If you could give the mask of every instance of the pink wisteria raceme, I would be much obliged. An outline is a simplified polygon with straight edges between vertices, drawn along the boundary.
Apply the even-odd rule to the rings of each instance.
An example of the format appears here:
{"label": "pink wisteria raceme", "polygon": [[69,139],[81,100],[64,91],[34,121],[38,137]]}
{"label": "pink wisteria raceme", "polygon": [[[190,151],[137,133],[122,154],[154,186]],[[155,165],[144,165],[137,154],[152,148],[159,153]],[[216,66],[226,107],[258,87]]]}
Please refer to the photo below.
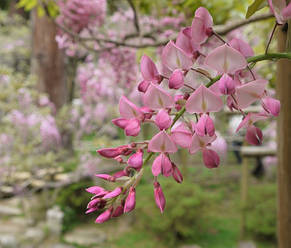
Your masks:
{"label": "pink wisteria raceme", "polygon": [[[178,183],[182,183],[183,177],[178,165],[174,162],[173,155],[180,149],[187,149],[190,154],[201,153],[204,165],[210,169],[219,167],[220,161],[219,153],[213,145],[217,138],[214,119],[214,113],[222,111],[225,104],[231,111],[235,110],[242,115],[242,120],[236,131],[246,128],[246,139],[250,144],[261,145],[263,138],[262,131],[256,126],[256,122],[278,115],[280,110],[280,102],[270,97],[267,90],[267,80],[256,78],[256,74],[248,65],[247,58],[253,55],[253,50],[247,43],[236,38],[226,43],[220,36],[219,42],[208,43],[218,36],[212,29],[213,23],[211,15],[205,8],[197,8],[191,27],[182,28],[175,42],[170,40],[162,51],[160,68],[146,55],[142,56],[140,65],[142,80],[136,87],[143,95],[143,106],[139,106],[122,95],[119,104],[119,110],[121,117],[113,120],[114,124],[124,130],[127,136],[138,136],[144,122],[149,123],[156,127],[156,134],[149,140],[139,141],[113,148],[105,148],[98,150],[99,154],[106,158],[114,159],[124,165],[124,169],[112,175],[98,174],[97,177],[116,184],[116,188],[111,191],[95,186],[86,190],[94,196],[88,205],[87,213],[102,211],[96,220],[98,224],[133,210],[135,206],[136,194],[136,188],[150,159],[155,156],[150,167],[153,176],[154,194],[155,202],[162,213],[165,209],[166,201],[162,188],[158,180],[160,176],[171,177]],[[246,114],[245,109],[253,104],[261,104],[262,112],[255,114]]]}

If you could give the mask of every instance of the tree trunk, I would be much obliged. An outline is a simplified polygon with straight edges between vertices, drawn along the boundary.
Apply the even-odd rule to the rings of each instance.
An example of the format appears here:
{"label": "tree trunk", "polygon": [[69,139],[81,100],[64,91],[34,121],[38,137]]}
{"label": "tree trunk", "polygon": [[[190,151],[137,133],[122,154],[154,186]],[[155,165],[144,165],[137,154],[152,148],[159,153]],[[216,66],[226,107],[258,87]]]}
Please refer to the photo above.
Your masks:
{"label": "tree trunk", "polygon": [[[278,61],[277,76],[276,89],[277,87],[277,95],[281,102],[281,112],[278,121],[277,133],[278,151],[278,160],[279,158],[278,167],[278,242],[280,248],[291,248],[291,165],[290,161],[291,143],[291,117],[290,113],[291,107],[291,61],[284,59]],[[291,39],[291,24],[289,21],[289,29],[287,34],[286,25],[284,29],[279,28],[278,33],[278,48],[280,52],[286,51],[287,38]],[[288,52],[290,52],[290,47],[287,47]]]}
{"label": "tree trunk", "polygon": [[33,10],[31,16],[32,14],[32,62],[31,60],[32,68],[32,73],[37,76],[39,90],[48,94],[50,99],[55,105],[58,110],[66,101],[68,96],[67,91],[65,71],[64,55],[62,51],[58,49],[57,42],[56,44],[55,37],[57,32],[57,28],[53,20],[46,16],[40,17],[37,14],[36,10]]}

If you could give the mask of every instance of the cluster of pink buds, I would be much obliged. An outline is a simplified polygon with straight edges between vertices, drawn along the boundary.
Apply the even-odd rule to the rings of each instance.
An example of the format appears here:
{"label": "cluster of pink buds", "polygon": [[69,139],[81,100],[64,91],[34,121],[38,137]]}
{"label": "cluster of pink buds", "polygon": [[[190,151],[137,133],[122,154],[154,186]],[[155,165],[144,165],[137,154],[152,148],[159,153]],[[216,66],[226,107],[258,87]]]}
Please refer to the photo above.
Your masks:
{"label": "cluster of pink buds", "polygon": [[[247,58],[253,55],[253,50],[247,43],[237,38],[226,42],[219,35],[214,32],[212,17],[206,9],[201,7],[196,10],[192,25],[181,30],[175,42],[171,40],[162,50],[162,69],[158,70],[157,66],[148,56],[144,55],[141,60],[141,73],[144,80],[138,85],[138,89],[143,95],[144,106],[139,107],[125,97],[121,97],[119,104],[120,118],[114,119],[113,123],[124,130],[127,136],[138,136],[143,122],[152,123],[159,131],[148,141],[135,142],[115,148],[105,148],[98,151],[101,156],[113,159],[125,165],[125,169],[111,176],[102,174],[96,176],[111,182],[125,182],[110,192],[96,186],[87,190],[94,195],[88,206],[90,212],[97,210],[106,210],[97,218],[96,222],[103,222],[111,218],[132,210],[135,206],[135,189],[141,177],[147,162],[155,155],[151,168],[154,179],[154,195],[157,206],[163,213],[166,202],[161,186],[157,180],[160,175],[167,177],[171,176],[179,183],[183,182],[183,177],[177,165],[173,162],[172,155],[177,152],[179,147],[187,149],[190,154],[202,153],[204,165],[210,169],[219,167],[220,157],[211,145],[217,138],[213,117],[213,113],[222,111],[225,101],[228,108],[242,114],[242,121],[237,129],[246,128],[246,139],[250,144],[261,145],[263,137],[262,132],[255,124],[258,120],[264,120],[273,116],[278,116],[280,109],[280,102],[270,97],[266,89],[267,81],[258,77],[248,64]],[[248,114],[243,110],[255,102],[262,105],[262,112]],[[218,41],[209,44],[211,39]],[[146,154],[146,158],[142,158]]]}

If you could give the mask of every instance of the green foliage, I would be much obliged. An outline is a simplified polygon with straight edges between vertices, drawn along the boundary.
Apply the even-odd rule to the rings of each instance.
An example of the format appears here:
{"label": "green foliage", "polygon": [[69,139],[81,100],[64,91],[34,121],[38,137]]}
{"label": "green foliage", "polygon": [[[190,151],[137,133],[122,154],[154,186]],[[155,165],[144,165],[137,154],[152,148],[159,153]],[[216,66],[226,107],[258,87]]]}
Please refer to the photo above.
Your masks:
{"label": "green foliage", "polygon": [[150,184],[139,186],[137,194],[137,211],[139,214],[137,221],[137,225],[150,232],[151,232],[168,244],[174,245],[177,240],[183,241],[192,240],[197,240],[200,235],[207,230],[207,211],[213,203],[218,198],[211,193],[203,191],[198,185],[188,182],[184,182],[180,185],[176,185],[178,184],[170,178],[169,179],[161,180],[161,184],[163,188],[166,199],[166,207],[165,211],[162,215],[155,204],[155,201],[153,195],[153,186]]}
{"label": "green foliage", "polygon": [[25,11],[30,11],[35,8],[37,8],[38,15],[41,16],[45,15],[47,11],[47,13],[52,17],[56,17],[58,15],[59,11],[58,7],[55,1],[51,0],[40,0],[42,1],[36,0],[20,0],[18,4],[16,5],[20,8],[24,8]]}
{"label": "green foliage", "polygon": [[58,194],[55,203],[60,206],[60,207],[64,213],[63,228],[63,232],[70,230],[77,224],[86,217],[85,214],[86,207],[90,196],[85,190],[85,189],[93,185],[91,181],[83,181],[71,185],[63,189]]}
{"label": "green foliage", "polygon": [[276,185],[268,183],[268,184],[262,183],[264,184],[259,184],[254,186],[250,188],[249,193],[249,197],[247,217],[247,227],[249,232],[259,238],[266,238],[275,239],[276,233]]}
{"label": "green foliage", "polygon": [[267,4],[266,0],[254,0],[254,2],[250,5],[248,7],[246,15],[246,18],[249,18],[250,17],[258,11],[266,6]]}

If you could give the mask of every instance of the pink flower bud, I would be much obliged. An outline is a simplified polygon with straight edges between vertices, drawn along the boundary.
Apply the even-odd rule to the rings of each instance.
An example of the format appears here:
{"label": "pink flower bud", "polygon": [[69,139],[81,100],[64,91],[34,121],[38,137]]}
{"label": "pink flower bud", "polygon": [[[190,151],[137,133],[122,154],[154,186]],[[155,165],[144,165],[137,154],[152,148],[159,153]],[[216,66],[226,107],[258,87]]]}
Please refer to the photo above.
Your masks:
{"label": "pink flower bud", "polygon": [[105,181],[115,182],[115,178],[113,176],[106,174],[96,174],[95,176],[102,179],[107,180]]}
{"label": "pink flower bud", "polygon": [[173,170],[172,175],[176,182],[178,183],[182,183],[183,179],[183,177],[180,171],[177,166],[173,163],[172,162],[172,166]]}
{"label": "pink flower bud", "polygon": [[204,148],[202,151],[203,159],[205,166],[210,169],[219,167],[220,159],[217,153],[214,151],[210,149]]}
{"label": "pink flower bud", "polygon": [[161,212],[162,213],[163,213],[166,203],[166,201],[161,187],[159,183],[158,182],[154,182],[154,195],[156,204],[159,208]]}
{"label": "pink flower bud", "polygon": [[103,199],[107,199],[114,198],[118,196],[122,193],[122,188],[120,187],[119,187],[115,188],[115,189],[104,196]]}
{"label": "pink flower bud", "polygon": [[161,130],[169,128],[171,126],[172,120],[167,111],[163,109],[161,109],[158,113],[155,120],[155,123],[160,129]]}
{"label": "pink flower bud", "polygon": [[134,154],[130,156],[127,162],[130,167],[136,169],[136,170],[140,170],[143,164],[143,152],[144,151],[140,150]]}
{"label": "pink flower bud", "polygon": [[110,219],[112,211],[112,208],[111,208],[109,209],[108,209],[99,215],[96,220],[95,223],[103,223]]}
{"label": "pink flower bud", "polygon": [[229,76],[227,74],[223,74],[223,76],[221,78],[218,83],[219,85],[219,89],[222,94],[227,95],[233,94],[235,91],[235,83],[233,79]]}
{"label": "pink flower bud", "polygon": [[123,158],[120,156],[118,156],[113,159],[120,163],[123,163]]}
{"label": "pink flower bud", "polygon": [[138,91],[145,93],[147,90],[150,84],[150,82],[143,80],[143,81],[139,83],[138,87]]}
{"label": "pink flower bud", "polygon": [[215,133],[215,129],[213,121],[207,114],[203,114],[200,118],[198,122],[195,127],[195,130],[198,135],[202,137],[206,135],[213,136]]}
{"label": "pink flower bud", "polygon": [[89,193],[97,195],[97,194],[101,193],[106,192],[104,188],[97,186],[93,186],[88,188],[85,190]]}
{"label": "pink flower bud", "polygon": [[154,176],[158,176],[161,173],[165,176],[167,177],[171,175],[172,173],[172,164],[168,156],[163,153],[161,153],[154,161],[152,165],[152,172]]}
{"label": "pink flower bud", "polygon": [[104,149],[100,149],[96,151],[102,156],[108,158],[113,158],[119,155],[121,155],[121,149],[119,148],[102,148]]}
{"label": "pink flower bud", "polygon": [[124,207],[124,213],[130,212],[131,211],[135,208],[136,200],[136,193],[135,188],[131,187],[130,188],[129,193],[126,199]]}
{"label": "pink flower bud", "polygon": [[117,217],[121,216],[124,212],[124,208],[122,203],[121,205],[117,206],[116,208],[113,212],[112,217]]}
{"label": "pink flower bud", "polygon": [[128,119],[122,118],[115,118],[117,119],[113,119],[112,122],[113,124],[123,129],[128,125],[129,121]]}
{"label": "pink flower bud", "polygon": [[262,99],[263,103],[263,107],[265,110],[267,112],[274,116],[278,116],[280,112],[280,101],[276,99],[270,97],[266,97]]}
{"label": "pink flower bud", "polygon": [[117,172],[112,176],[116,179],[117,178],[119,178],[124,176],[128,176],[128,173],[124,170],[122,170]]}
{"label": "pink flower bud", "polygon": [[169,88],[172,89],[177,89],[181,88],[184,84],[184,76],[183,72],[179,69],[175,69],[169,79]]}
{"label": "pink flower bud", "polygon": [[136,119],[130,119],[128,122],[127,126],[125,128],[125,134],[128,136],[137,136],[139,133],[141,128],[140,127],[140,121]]}
{"label": "pink flower bud", "polygon": [[246,133],[246,138],[247,142],[253,145],[260,145],[262,144],[263,136],[262,131],[260,129],[253,125],[252,125],[248,127]]}

